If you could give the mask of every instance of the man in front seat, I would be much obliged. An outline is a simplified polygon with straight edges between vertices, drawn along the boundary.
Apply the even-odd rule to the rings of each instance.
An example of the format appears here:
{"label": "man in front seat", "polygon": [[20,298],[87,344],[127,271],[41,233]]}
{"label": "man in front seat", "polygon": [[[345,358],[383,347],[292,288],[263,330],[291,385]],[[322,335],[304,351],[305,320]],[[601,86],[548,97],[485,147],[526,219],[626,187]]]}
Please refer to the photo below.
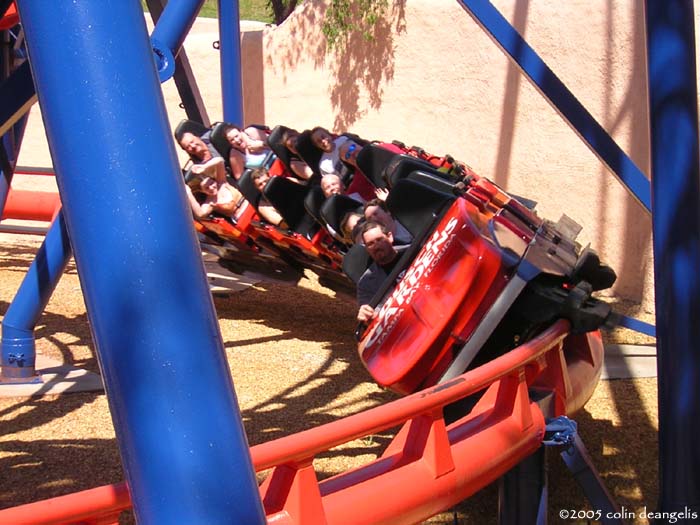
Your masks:
{"label": "man in front seat", "polygon": [[[387,227],[377,222],[367,221],[361,229],[362,239],[369,255],[373,262],[360,278],[357,285],[357,299],[360,306],[358,311],[357,318],[359,322],[368,322],[376,315],[376,309],[369,304],[375,294],[379,290],[398,262],[402,253],[410,246],[393,246],[393,235]],[[397,278],[397,282],[401,281],[402,274]]]}

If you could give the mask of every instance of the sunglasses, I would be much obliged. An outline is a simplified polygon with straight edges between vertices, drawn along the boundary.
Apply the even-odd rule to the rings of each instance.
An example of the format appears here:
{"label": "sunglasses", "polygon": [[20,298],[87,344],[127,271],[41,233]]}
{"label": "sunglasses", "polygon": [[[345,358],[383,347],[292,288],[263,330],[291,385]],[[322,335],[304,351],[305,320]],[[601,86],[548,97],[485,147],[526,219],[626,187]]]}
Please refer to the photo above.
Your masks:
{"label": "sunglasses", "polygon": [[344,156],[345,161],[346,160],[349,160],[357,148],[357,144],[351,144],[348,149]]}

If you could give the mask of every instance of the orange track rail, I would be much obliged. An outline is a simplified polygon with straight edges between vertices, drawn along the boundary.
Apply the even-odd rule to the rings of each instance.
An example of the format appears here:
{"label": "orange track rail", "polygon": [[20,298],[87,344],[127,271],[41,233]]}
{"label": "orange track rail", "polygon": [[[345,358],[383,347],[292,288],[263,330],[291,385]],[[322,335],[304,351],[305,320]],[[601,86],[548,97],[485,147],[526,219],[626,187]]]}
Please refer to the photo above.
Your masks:
{"label": "orange track rail", "polygon": [[[602,345],[598,332],[574,338],[578,350],[568,351],[565,339],[569,328],[568,321],[559,321],[535,339],[494,360],[449,382],[356,415],[250,448],[256,471],[273,469],[259,489],[269,523],[305,525],[346,523],[350,515],[353,524],[386,523],[416,523],[448,508],[486,486],[538,449],[544,434],[545,420],[540,408],[528,398],[530,388],[548,390],[554,394],[555,415],[572,412],[583,406],[595,387],[602,362]],[[116,524],[118,513],[130,506],[127,484],[119,483],[0,511],[0,523],[47,525],[74,523],[94,525]],[[312,460],[319,454],[344,443],[390,429],[403,423],[402,427],[381,458],[318,483]],[[485,393],[470,414],[446,427],[441,407],[484,389]],[[387,494],[401,494],[401,498],[387,497]]]}

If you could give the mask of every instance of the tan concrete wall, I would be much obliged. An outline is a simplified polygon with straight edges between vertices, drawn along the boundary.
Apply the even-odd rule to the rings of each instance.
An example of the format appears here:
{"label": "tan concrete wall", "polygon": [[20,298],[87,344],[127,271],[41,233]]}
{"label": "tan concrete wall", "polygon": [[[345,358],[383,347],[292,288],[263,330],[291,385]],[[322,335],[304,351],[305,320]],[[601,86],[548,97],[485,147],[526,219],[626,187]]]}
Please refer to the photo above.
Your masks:
{"label": "tan concrete wall", "polygon": [[[355,35],[343,51],[327,53],[320,25],[325,7],[324,0],[308,0],[279,28],[258,23],[242,23],[243,70],[246,122],[250,123],[285,124],[301,129],[321,124],[338,131],[350,130],[371,139],[399,139],[440,154],[450,153],[510,191],[538,200],[540,215],[557,220],[563,211],[584,226],[580,241],[592,244],[619,273],[614,295],[642,303],[646,311],[653,311],[653,286],[650,218],[528,81],[483,32],[456,0],[394,0],[388,18],[376,25],[375,39],[368,43]],[[643,14],[638,0],[566,0],[494,0],[495,4],[648,177],[649,169],[648,118],[646,103]],[[212,121],[221,119],[222,111],[218,54],[211,43],[219,38],[217,20],[199,19],[184,43]],[[41,128],[37,109],[31,113],[28,138],[32,152],[19,158],[24,164],[51,165],[47,149],[31,130]],[[171,80],[163,87],[172,126],[185,116]]]}

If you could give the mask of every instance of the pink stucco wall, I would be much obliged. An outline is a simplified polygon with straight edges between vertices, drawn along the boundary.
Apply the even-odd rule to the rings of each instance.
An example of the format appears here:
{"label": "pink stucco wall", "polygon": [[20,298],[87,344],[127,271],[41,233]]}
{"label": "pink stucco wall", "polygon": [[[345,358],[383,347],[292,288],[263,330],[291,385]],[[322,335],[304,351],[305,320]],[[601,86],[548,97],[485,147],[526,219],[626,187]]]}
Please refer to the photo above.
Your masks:
{"label": "pink stucco wall", "polygon": [[[264,30],[265,121],[304,128],[319,124],[339,131],[350,130],[368,138],[397,139],[440,153],[450,153],[510,191],[538,200],[541,215],[556,220],[564,212],[584,227],[579,241],[591,244],[619,272],[614,294],[642,303],[647,310],[653,309],[653,286],[650,218],[547,102],[455,0],[411,0],[391,2],[390,15],[376,27],[375,40],[367,43],[355,35],[343,51],[327,53],[320,25],[324,1],[307,1],[282,26]],[[493,2],[648,177],[649,169],[648,125],[642,8],[637,1],[571,0],[564,2],[500,0]]]}

